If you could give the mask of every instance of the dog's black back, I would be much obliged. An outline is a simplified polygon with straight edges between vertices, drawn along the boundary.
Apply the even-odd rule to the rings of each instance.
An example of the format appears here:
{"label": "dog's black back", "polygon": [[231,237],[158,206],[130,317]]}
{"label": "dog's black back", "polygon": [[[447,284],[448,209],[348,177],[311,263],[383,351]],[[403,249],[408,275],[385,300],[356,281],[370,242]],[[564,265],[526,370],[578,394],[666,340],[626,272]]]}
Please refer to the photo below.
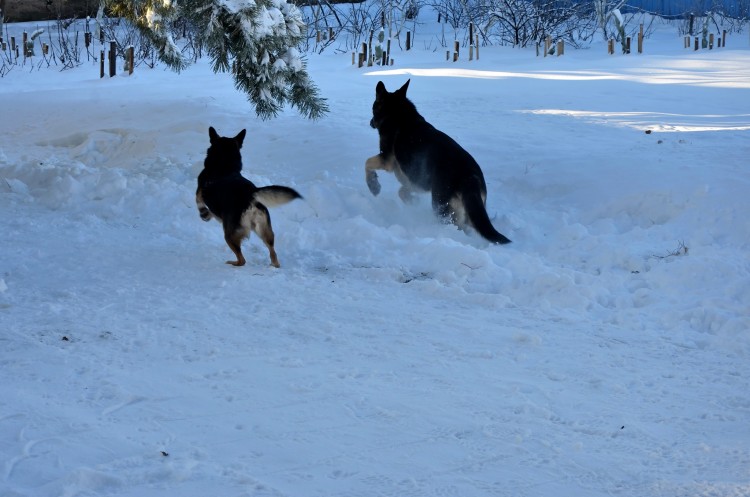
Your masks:
{"label": "dog's black back", "polygon": [[412,190],[431,191],[433,208],[438,215],[451,220],[461,227],[468,224],[472,226],[486,239],[495,243],[509,243],[509,239],[495,230],[485,210],[486,184],[480,167],[471,155],[449,136],[431,125],[417,110],[415,106],[406,96],[409,81],[398,90],[389,93],[381,81],[377,85],[372,117],[370,125],[378,130],[380,139],[380,154],[369,159],[366,164],[367,182],[373,194],[378,194],[380,189],[375,170],[382,169],[394,172],[403,186],[398,194],[406,201],[411,197]]}
{"label": "dog's black back", "polygon": [[243,130],[234,138],[219,136],[211,127],[209,131],[211,141],[211,145],[208,149],[204,163],[204,168],[198,177],[198,187],[202,194],[203,201],[211,212],[220,219],[236,218],[235,223],[241,214],[249,207],[257,187],[241,174],[242,167],[241,148],[247,131]]}

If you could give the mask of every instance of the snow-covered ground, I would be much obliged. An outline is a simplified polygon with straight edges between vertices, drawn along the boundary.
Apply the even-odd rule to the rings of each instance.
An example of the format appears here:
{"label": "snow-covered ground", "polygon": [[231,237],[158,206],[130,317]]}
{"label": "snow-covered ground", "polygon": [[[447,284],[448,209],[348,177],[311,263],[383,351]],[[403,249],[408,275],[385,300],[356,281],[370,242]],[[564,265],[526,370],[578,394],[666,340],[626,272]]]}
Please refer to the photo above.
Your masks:
{"label": "snow-covered ground", "polygon": [[[214,75],[204,61],[179,75],[160,68],[100,80],[94,62],[72,71],[15,69],[0,82],[0,493],[4,497],[229,497],[714,496],[750,496],[750,50],[746,35],[733,35],[721,50],[685,50],[675,28],[663,24],[642,55],[608,55],[602,42],[558,57],[535,57],[535,51],[483,46],[480,61],[446,62],[443,49],[396,51],[392,68],[354,68],[349,53],[310,55],[309,72],[330,102],[330,115],[314,123],[290,110],[272,121],[259,121],[227,75]],[[496,247],[434,219],[428,197],[408,206],[398,200],[396,179],[380,174],[384,192],[373,198],[364,183],[364,160],[377,152],[377,133],[368,126],[375,85],[381,79],[391,91],[410,79],[409,95],[428,120],[457,139],[482,165],[488,184],[488,208],[496,227],[515,243]],[[208,145],[208,126],[230,136],[247,127],[245,174],[256,183],[290,185],[306,198],[271,211],[282,268],[274,269],[257,237],[244,244],[248,265],[234,269],[218,223],[202,223],[194,204],[195,181]]]}

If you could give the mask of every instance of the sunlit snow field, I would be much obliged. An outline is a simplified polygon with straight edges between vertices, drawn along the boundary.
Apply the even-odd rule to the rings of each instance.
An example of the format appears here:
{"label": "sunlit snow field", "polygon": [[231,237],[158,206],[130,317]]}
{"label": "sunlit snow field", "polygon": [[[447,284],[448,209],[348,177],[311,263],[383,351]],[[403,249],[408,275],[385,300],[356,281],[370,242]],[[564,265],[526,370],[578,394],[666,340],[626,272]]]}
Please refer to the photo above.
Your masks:
{"label": "sunlit snow field", "polygon": [[[226,74],[215,75],[204,61],[178,75],[161,67],[100,79],[94,62],[73,70],[16,68],[0,80],[0,492],[3,497],[206,497],[373,497],[750,496],[750,44],[746,33],[731,35],[724,49],[686,50],[675,26],[662,23],[641,54],[607,55],[604,42],[557,57],[537,57],[533,48],[482,47],[479,60],[449,63],[432,38],[415,38],[415,50],[394,52],[394,66],[355,68],[348,52],[307,56],[310,74],[328,100],[331,113],[320,121],[307,121],[292,110],[262,122]],[[381,173],[382,193],[374,198],[365,185],[364,160],[378,152],[378,134],[368,125],[377,81],[393,91],[410,78],[409,96],[423,115],[469,150],[485,171],[492,223],[514,243],[499,247],[434,219],[428,196],[411,206],[400,202],[396,178]],[[230,137],[245,127],[244,174],[256,183],[294,186],[306,199],[271,210],[281,268],[269,267],[267,252],[256,237],[244,244],[248,265],[234,269],[219,223],[202,223],[194,203],[195,184],[208,144],[208,126]]]}

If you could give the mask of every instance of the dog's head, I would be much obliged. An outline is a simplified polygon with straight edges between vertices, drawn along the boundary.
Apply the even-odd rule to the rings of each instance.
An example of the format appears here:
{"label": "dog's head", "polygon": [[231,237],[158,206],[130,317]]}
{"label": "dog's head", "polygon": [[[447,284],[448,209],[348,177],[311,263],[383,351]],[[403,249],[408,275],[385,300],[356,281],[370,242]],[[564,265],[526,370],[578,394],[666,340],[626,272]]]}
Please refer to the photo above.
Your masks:
{"label": "dog's head", "polygon": [[406,98],[406,94],[410,81],[409,79],[400,89],[393,92],[388,92],[385,87],[382,81],[378,82],[376,88],[376,96],[372,108],[373,116],[370,122],[370,127],[379,129],[384,122],[390,118],[396,118],[410,112],[416,112],[414,105]]}
{"label": "dog's head", "polygon": [[220,171],[225,173],[236,172],[240,171],[242,167],[241,155],[240,150],[243,144],[246,133],[245,128],[234,137],[220,137],[214,128],[210,126],[209,131],[210,143],[204,165],[206,169],[211,169],[218,173]]}

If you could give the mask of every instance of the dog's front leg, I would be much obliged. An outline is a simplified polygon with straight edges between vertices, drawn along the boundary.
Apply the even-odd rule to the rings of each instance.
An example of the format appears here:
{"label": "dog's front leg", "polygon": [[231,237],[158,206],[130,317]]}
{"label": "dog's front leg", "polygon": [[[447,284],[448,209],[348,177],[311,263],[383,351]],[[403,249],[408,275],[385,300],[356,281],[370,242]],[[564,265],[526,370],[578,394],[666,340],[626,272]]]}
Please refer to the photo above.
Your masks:
{"label": "dog's front leg", "polygon": [[374,196],[376,196],[381,192],[381,187],[376,170],[382,170],[391,171],[393,168],[389,161],[385,159],[382,153],[381,153],[366,160],[365,166],[366,178],[366,182],[369,189]]}
{"label": "dog's front leg", "polygon": [[378,169],[382,169],[382,158],[379,154],[368,159],[367,160],[365,165],[366,179],[366,184],[373,195],[376,196],[380,193],[381,187],[376,170]]}
{"label": "dog's front leg", "polygon": [[200,188],[198,188],[196,194],[196,203],[201,219],[206,222],[212,219],[213,215],[207,207],[202,197],[202,192]]}
{"label": "dog's front leg", "polygon": [[399,196],[404,203],[409,204],[414,204],[415,200],[414,192],[411,187],[407,186],[401,186],[398,192]]}

